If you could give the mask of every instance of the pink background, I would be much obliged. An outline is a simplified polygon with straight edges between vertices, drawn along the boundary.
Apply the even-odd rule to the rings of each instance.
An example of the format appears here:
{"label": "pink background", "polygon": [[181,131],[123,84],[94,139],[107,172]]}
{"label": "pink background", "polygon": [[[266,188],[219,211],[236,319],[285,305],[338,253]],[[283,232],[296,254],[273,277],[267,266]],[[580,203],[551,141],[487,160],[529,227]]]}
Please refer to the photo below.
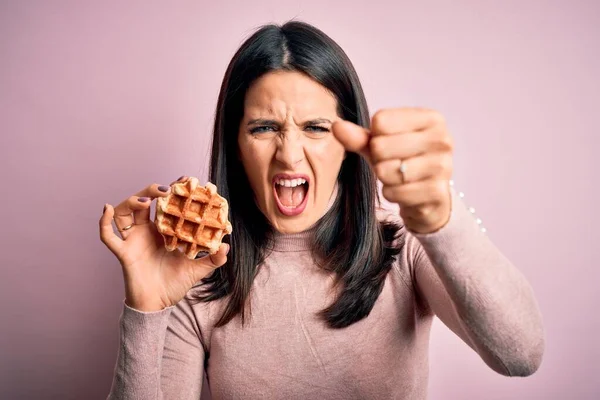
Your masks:
{"label": "pink background", "polygon": [[175,2],[155,1],[101,2],[61,1],[3,1],[0,7],[0,157],[2,223],[0,265],[0,398],[102,399],[108,394],[117,352],[118,322],[124,294],[119,264],[98,239],[97,223],[104,202],[116,203],[151,182],[167,183],[185,173],[204,179],[213,112],[223,73],[237,46],[260,24],[298,18],[316,24],[341,44],[356,65],[373,113],[378,108],[417,105],[437,109],[445,115],[456,142],[455,183],[483,220],[491,238],[531,281],[544,314],[548,347],[541,369],[529,379],[505,378],[488,369],[473,352],[436,320],[432,334],[430,399],[600,399],[598,331],[599,282],[597,237],[593,240],[592,227],[598,224],[592,157],[598,150],[600,91],[600,3],[593,1],[407,1],[331,2],[305,0],[299,1]]}

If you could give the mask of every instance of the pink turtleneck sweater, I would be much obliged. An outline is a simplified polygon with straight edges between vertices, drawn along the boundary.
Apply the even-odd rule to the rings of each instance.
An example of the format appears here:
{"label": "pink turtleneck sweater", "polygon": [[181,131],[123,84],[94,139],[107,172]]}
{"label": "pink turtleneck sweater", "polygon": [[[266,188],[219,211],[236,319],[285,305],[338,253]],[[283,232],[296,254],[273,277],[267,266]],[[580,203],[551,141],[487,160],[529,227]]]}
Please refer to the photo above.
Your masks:
{"label": "pink turtleneck sweater", "polygon": [[[541,317],[530,286],[522,275],[481,230],[460,197],[452,190],[453,208],[450,220],[440,231],[429,234],[414,234],[403,229],[406,242],[386,281],[382,292],[369,316],[345,329],[330,329],[314,315],[332,301],[328,289],[332,280],[312,262],[308,245],[310,231],[277,237],[272,251],[261,267],[251,293],[252,314],[249,323],[243,329],[237,318],[221,329],[213,327],[224,306],[223,300],[192,305],[184,298],[178,305],[156,312],[141,312],[124,305],[120,321],[120,345],[109,399],[200,399],[205,371],[213,399],[423,399],[427,396],[428,372],[428,349],[432,319],[436,315],[480,355],[487,365],[503,375],[524,376],[534,372],[541,361],[544,344]],[[402,223],[396,211],[381,210],[379,218],[392,218]]]}

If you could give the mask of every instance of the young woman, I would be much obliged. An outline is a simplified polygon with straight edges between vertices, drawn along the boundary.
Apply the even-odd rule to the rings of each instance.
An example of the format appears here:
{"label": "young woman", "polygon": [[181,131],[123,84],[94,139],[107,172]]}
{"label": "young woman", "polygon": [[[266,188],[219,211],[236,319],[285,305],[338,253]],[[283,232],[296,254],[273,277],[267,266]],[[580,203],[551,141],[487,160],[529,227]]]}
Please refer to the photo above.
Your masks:
{"label": "young woman", "polygon": [[[120,345],[110,399],[199,399],[205,371],[213,399],[425,399],[427,394],[429,333],[435,314],[496,372],[509,376],[526,376],[536,371],[542,359],[544,339],[541,317],[532,290],[525,278],[489,240],[451,185],[453,143],[441,115],[433,110],[410,108],[379,110],[371,119],[359,80],[349,59],[337,44],[317,28],[302,22],[289,22],[282,26],[266,25],[249,38],[233,57],[224,77],[216,111],[209,179],[229,202],[232,231],[217,254],[190,261],[178,252],[166,252],[163,240],[150,219],[151,200],[168,195],[170,187],[152,184],[114,207],[107,205],[100,221],[100,237],[123,266],[126,292],[120,323]],[[383,209],[378,200],[377,180],[386,199],[399,205],[399,211]],[[113,218],[119,235],[112,231]]]}

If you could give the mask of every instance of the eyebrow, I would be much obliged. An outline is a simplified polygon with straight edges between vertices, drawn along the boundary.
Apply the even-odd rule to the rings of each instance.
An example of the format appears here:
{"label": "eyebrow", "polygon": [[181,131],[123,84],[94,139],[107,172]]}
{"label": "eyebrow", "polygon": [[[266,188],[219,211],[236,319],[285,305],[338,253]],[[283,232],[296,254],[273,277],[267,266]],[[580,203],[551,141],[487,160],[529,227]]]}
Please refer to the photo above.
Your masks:
{"label": "eyebrow", "polygon": [[[253,125],[276,125],[280,124],[278,122],[274,120],[262,119],[253,119],[248,122],[248,126]],[[332,123],[329,119],[323,118],[319,118],[311,120],[305,122],[304,125],[311,124]]]}

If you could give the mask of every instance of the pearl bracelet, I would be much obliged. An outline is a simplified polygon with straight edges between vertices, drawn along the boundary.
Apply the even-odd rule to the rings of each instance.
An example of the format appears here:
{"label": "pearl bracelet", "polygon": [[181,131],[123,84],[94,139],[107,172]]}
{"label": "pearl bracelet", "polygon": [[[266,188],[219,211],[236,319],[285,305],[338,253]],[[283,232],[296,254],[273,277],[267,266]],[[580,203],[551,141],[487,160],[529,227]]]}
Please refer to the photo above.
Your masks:
{"label": "pearl bracelet", "polygon": [[[482,226],[482,221],[480,218],[476,218],[476,221],[479,226],[482,233],[486,233],[487,229],[486,228]],[[468,208],[468,209],[470,213],[474,215],[475,217],[475,208],[471,207]],[[463,192],[459,192],[458,195],[461,199],[464,199],[464,195],[465,196]],[[454,187],[454,181],[450,179],[449,183],[451,187]]]}

